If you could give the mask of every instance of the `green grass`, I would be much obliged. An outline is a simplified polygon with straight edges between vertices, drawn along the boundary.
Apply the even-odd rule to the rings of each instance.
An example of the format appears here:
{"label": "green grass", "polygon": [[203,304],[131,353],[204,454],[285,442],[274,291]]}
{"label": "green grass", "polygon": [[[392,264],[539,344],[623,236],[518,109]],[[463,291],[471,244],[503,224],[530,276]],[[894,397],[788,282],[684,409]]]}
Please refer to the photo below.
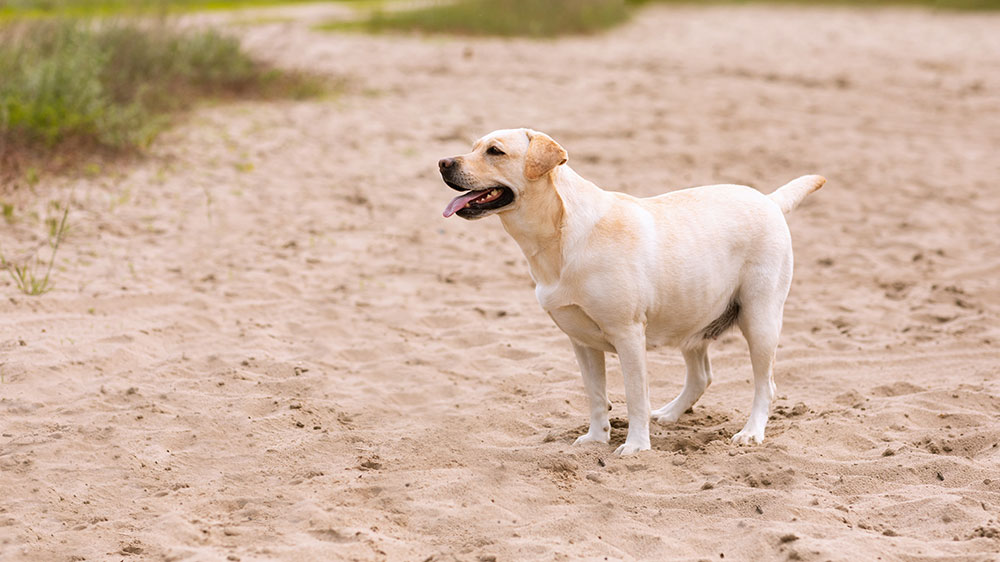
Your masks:
{"label": "green grass", "polygon": [[698,1],[686,0],[625,0],[628,5],[641,5],[661,3],[688,4],[774,4],[819,5],[845,5],[863,7],[871,7],[891,5],[906,6],[924,6],[942,9],[955,10],[993,10],[1000,9],[1000,0],[702,0]]}
{"label": "green grass", "polygon": [[373,10],[368,18],[355,22],[332,22],[319,27],[330,30],[358,30],[372,32],[395,31],[420,31],[436,33],[454,33],[468,35],[487,35],[549,37],[558,35],[591,33],[612,27],[626,20],[629,14],[623,0],[458,0],[411,10],[386,11],[379,9]]}
{"label": "green grass", "polygon": [[72,151],[118,151],[144,148],[168,124],[170,113],[186,108],[192,101],[208,97],[303,97],[318,94],[324,86],[317,78],[280,72],[255,62],[241,48],[238,40],[211,29],[176,29],[163,20],[89,22],[81,20],[52,19],[16,22],[0,28],[0,168],[9,175],[19,156]]}
{"label": "green grass", "polygon": [[393,31],[475,35],[550,37],[561,35],[592,33],[615,26],[627,20],[632,9],[638,6],[656,3],[690,4],[694,5],[768,3],[780,4],[877,6],[882,5],[916,5],[947,9],[1000,9],[1000,0],[700,0],[441,0],[428,6],[412,10],[384,10],[380,2],[359,21],[335,21],[319,25],[319,29],[338,31],[361,31],[375,33]]}
{"label": "green grass", "polygon": [[57,16],[86,17],[128,14],[169,13],[186,12],[197,10],[220,10],[269,5],[315,2],[323,0],[5,0],[0,0],[0,20]]}

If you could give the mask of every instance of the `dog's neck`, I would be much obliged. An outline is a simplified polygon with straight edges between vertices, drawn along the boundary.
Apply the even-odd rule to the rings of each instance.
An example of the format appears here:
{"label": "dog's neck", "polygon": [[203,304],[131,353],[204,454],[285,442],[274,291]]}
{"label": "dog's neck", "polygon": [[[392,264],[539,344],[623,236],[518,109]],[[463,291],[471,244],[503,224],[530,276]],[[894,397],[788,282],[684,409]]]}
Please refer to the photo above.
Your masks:
{"label": "dog's neck", "polygon": [[557,167],[544,177],[535,188],[524,194],[517,209],[499,214],[504,228],[518,244],[528,261],[532,277],[537,284],[552,285],[559,281],[563,265],[563,251],[567,203],[571,207],[578,197],[585,194],[577,193],[582,185],[600,192],[596,186],[584,180],[566,165]]}

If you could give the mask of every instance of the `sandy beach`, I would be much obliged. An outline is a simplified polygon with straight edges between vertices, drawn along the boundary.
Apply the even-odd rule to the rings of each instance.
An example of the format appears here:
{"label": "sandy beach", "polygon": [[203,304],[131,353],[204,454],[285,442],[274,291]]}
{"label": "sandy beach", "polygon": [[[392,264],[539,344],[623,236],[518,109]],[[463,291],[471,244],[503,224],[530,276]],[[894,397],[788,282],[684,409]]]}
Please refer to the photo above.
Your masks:
{"label": "sandy beach", "polygon": [[[215,17],[261,59],[330,76],[343,88],[319,100],[215,104],[199,107],[158,139],[146,158],[4,194],[22,217],[51,215],[51,202],[71,200],[70,230],[53,273],[56,289],[40,298],[21,295],[5,273],[0,282],[0,559],[14,561],[165,560],[380,560],[399,561],[638,560],[993,561],[1000,555],[1000,144],[1000,15],[906,9],[652,6],[607,34],[544,41],[320,32],[324,9],[288,9],[275,18]],[[524,256],[495,218],[474,222],[440,216],[453,193],[439,180],[437,159],[467,151],[476,138],[494,129],[524,126],[545,131],[567,149],[573,169],[604,188],[646,196],[696,185],[733,182],[769,192],[800,174],[821,173],[829,182],[788,217],[797,259],[775,371],[778,392],[764,445],[738,448],[728,441],[747,419],[753,389],[743,336],[730,332],[711,348],[715,380],[692,412],[673,425],[652,425],[652,450],[625,459],[611,455],[626,434],[624,393],[617,358],[608,357],[613,444],[571,447],[587,426],[586,398],[570,344],[536,303]],[[652,406],[673,398],[685,380],[681,353],[667,348],[649,353]],[[44,243],[39,226],[26,218],[0,224],[4,252],[24,252]]]}

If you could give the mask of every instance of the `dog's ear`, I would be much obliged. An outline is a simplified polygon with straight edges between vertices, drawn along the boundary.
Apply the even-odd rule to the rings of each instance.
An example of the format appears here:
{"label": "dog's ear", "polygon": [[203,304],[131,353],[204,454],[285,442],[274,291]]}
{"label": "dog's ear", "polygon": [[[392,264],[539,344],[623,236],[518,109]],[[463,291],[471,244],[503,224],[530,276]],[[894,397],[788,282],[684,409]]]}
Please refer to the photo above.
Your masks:
{"label": "dog's ear", "polygon": [[528,131],[529,145],[525,160],[524,175],[529,180],[536,180],[542,177],[556,167],[567,162],[568,156],[566,151],[557,143],[546,134],[534,131]]}

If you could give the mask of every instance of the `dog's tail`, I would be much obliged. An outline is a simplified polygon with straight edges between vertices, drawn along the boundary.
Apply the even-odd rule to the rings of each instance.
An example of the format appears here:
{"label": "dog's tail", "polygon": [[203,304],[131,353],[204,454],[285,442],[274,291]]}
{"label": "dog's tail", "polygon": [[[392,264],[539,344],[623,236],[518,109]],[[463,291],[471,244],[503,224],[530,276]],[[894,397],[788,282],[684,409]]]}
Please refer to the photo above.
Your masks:
{"label": "dog's tail", "polygon": [[784,214],[788,214],[797,207],[806,196],[819,189],[825,184],[826,180],[824,177],[817,175],[806,175],[798,178],[790,182],[768,195],[781,209]]}

